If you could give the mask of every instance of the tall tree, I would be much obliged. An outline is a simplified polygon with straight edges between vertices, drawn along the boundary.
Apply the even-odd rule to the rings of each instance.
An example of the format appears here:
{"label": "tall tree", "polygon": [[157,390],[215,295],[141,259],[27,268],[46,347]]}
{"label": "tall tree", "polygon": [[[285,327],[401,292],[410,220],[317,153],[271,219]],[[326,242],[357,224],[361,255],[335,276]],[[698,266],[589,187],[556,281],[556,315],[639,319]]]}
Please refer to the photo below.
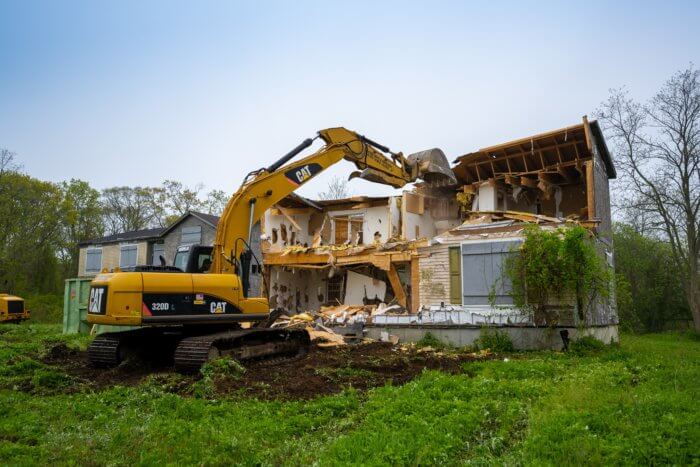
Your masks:
{"label": "tall tree", "polygon": [[153,200],[153,189],[146,187],[124,187],[107,188],[102,191],[101,200],[103,206],[105,229],[110,234],[144,229],[153,225],[156,217]]}
{"label": "tall tree", "polygon": [[681,276],[686,299],[693,317],[695,329],[700,332],[700,279],[699,275],[700,231],[699,217],[700,195],[700,72],[692,67],[674,74],[645,105],[638,103],[623,89],[613,90],[598,112],[599,117],[615,146],[618,164],[624,173],[627,209],[648,217],[647,226],[662,235],[669,241],[673,260]]}
{"label": "tall tree", "polygon": [[41,181],[15,171],[9,171],[4,173],[0,181],[0,255],[0,283],[17,292],[57,292],[60,287],[60,275],[56,253],[61,244],[62,221],[64,217],[61,192],[55,184]]}
{"label": "tall tree", "polygon": [[79,249],[78,244],[83,241],[103,235],[104,229],[103,209],[100,203],[100,193],[84,181],[72,179],[70,182],[64,182],[60,185],[62,194],[63,226],[62,247],[60,252],[67,267],[68,274],[74,277],[78,272],[78,261]]}
{"label": "tall tree", "polygon": [[192,188],[187,187],[180,182],[171,180],[165,180],[162,185],[165,195],[166,206],[169,212],[175,215],[180,216],[191,210],[197,210],[202,209],[204,203],[199,199],[199,195],[204,185],[198,184]]}
{"label": "tall tree", "polygon": [[203,202],[204,210],[209,214],[220,216],[229,201],[230,197],[227,193],[222,190],[213,190],[208,193],[206,198]]}
{"label": "tall tree", "polygon": [[16,153],[13,152],[6,148],[0,148],[0,179],[6,172],[12,172],[19,171],[20,167],[16,159]]}

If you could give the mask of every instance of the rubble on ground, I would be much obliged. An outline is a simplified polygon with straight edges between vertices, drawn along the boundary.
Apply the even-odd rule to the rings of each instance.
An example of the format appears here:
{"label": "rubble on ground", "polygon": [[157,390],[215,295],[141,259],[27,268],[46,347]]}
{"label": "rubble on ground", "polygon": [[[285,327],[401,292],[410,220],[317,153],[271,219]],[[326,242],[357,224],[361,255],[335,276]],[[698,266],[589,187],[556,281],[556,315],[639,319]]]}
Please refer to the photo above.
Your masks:
{"label": "rubble on ground", "polygon": [[[348,305],[326,306],[321,307],[319,311],[309,311],[290,316],[282,315],[272,324],[272,328],[299,329],[305,329],[309,332],[312,342],[317,342],[322,347],[328,347],[346,344],[346,340],[351,340],[355,342],[363,342],[367,340],[361,335],[361,325],[371,321],[371,317],[384,314],[388,311],[395,313],[406,313],[405,309],[397,305],[388,305],[383,302],[378,305]],[[349,327],[360,324],[359,333],[338,333],[332,327]],[[396,344],[398,340],[386,340]]]}

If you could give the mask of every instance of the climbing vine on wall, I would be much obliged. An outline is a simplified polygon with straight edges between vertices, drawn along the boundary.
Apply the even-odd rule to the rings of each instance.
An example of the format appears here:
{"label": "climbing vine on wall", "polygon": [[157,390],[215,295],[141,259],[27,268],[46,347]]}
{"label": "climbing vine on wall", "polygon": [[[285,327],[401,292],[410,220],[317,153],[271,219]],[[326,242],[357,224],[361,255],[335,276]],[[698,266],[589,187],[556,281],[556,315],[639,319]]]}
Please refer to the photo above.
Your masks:
{"label": "climbing vine on wall", "polygon": [[608,297],[610,293],[611,274],[603,257],[597,252],[589,231],[578,225],[564,227],[553,230],[545,230],[536,225],[530,225],[525,229],[524,240],[516,254],[511,255],[505,262],[504,273],[512,285],[512,294],[515,305],[521,309],[533,312],[536,324],[556,325],[559,319],[559,307],[551,305],[573,299],[577,306],[579,320],[584,321],[596,299]]}

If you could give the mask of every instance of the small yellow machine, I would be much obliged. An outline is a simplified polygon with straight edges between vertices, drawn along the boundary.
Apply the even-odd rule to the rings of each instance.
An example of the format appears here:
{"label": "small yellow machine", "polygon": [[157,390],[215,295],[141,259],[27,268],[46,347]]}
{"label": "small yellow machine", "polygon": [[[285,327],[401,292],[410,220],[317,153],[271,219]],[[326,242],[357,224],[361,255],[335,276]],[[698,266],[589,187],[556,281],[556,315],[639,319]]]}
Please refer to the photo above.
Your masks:
{"label": "small yellow machine", "polygon": [[[419,178],[427,181],[453,185],[456,181],[442,150],[435,149],[405,157],[361,135],[343,128],[330,128],[318,132],[317,138],[307,139],[272,165],[249,173],[238,190],[229,201],[219,221],[213,247],[196,245],[179,250],[172,266],[137,266],[130,271],[98,274],[92,282],[88,308],[88,323],[141,327],[141,329],[98,335],[88,349],[89,360],[96,366],[108,367],[116,365],[130,352],[136,350],[173,357],[176,369],[182,372],[195,372],[209,359],[228,354],[240,360],[305,353],[309,345],[308,332],[268,328],[270,308],[266,297],[250,297],[250,270],[261,271],[261,267],[251,268],[253,260],[261,266],[250,247],[253,226],[269,208],[329,167],[345,158],[359,169],[350,175],[398,188]],[[325,144],[318,151],[296,162],[288,163],[319,137]],[[249,329],[241,329],[241,322],[258,323]]]}
{"label": "small yellow machine", "polygon": [[22,298],[12,295],[4,293],[0,293],[0,323],[9,322],[20,322],[29,319],[30,315],[29,311],[25,309],[25,303]]}

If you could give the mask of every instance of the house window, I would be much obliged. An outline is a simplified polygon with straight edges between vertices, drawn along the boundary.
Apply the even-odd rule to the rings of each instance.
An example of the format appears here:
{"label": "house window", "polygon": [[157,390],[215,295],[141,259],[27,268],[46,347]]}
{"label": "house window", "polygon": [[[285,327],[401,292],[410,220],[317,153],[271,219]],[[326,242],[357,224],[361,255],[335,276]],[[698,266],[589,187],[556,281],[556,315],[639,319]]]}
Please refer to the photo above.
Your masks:
{"label": "house window", "polygon": [[137,245],[122,245],[120,248],[120,262],[119,267],[123,269],[132,267],[136,266],[137,260]]}
{"label": "house window", "polygon": [[344,299],[344,283],[345,275],[336,273],[333,277],[329,278],[327,282],[327,302],[333,304],[333,305],[342,303]]}
{"label": "house window", "polygon": [[102,248],[88,248],[86,254],[86,258],[85,273],[98,273],[102,268]]}
{"label": "house window", "polygon": [[183,227],[181,231],[181,245],[186,245],[197,244],[201,243],[202,231],[202,226],[193,226],[191,227]]}
{"label": "house window", "polygon": [[342,244],[348,242],[355,244],[363,244],[363,215],[351,215],[353,216],[338,217],[334,218],[334,229],[335,233],[334,244]]}
{"label": "house window", "polygon": [[160,258],[161,254],[164,258],[165,256],[165,248],[163,243],[154,243],[153,246],[152,253],[152,257],[151,264],[154,265],[160,265]]}

